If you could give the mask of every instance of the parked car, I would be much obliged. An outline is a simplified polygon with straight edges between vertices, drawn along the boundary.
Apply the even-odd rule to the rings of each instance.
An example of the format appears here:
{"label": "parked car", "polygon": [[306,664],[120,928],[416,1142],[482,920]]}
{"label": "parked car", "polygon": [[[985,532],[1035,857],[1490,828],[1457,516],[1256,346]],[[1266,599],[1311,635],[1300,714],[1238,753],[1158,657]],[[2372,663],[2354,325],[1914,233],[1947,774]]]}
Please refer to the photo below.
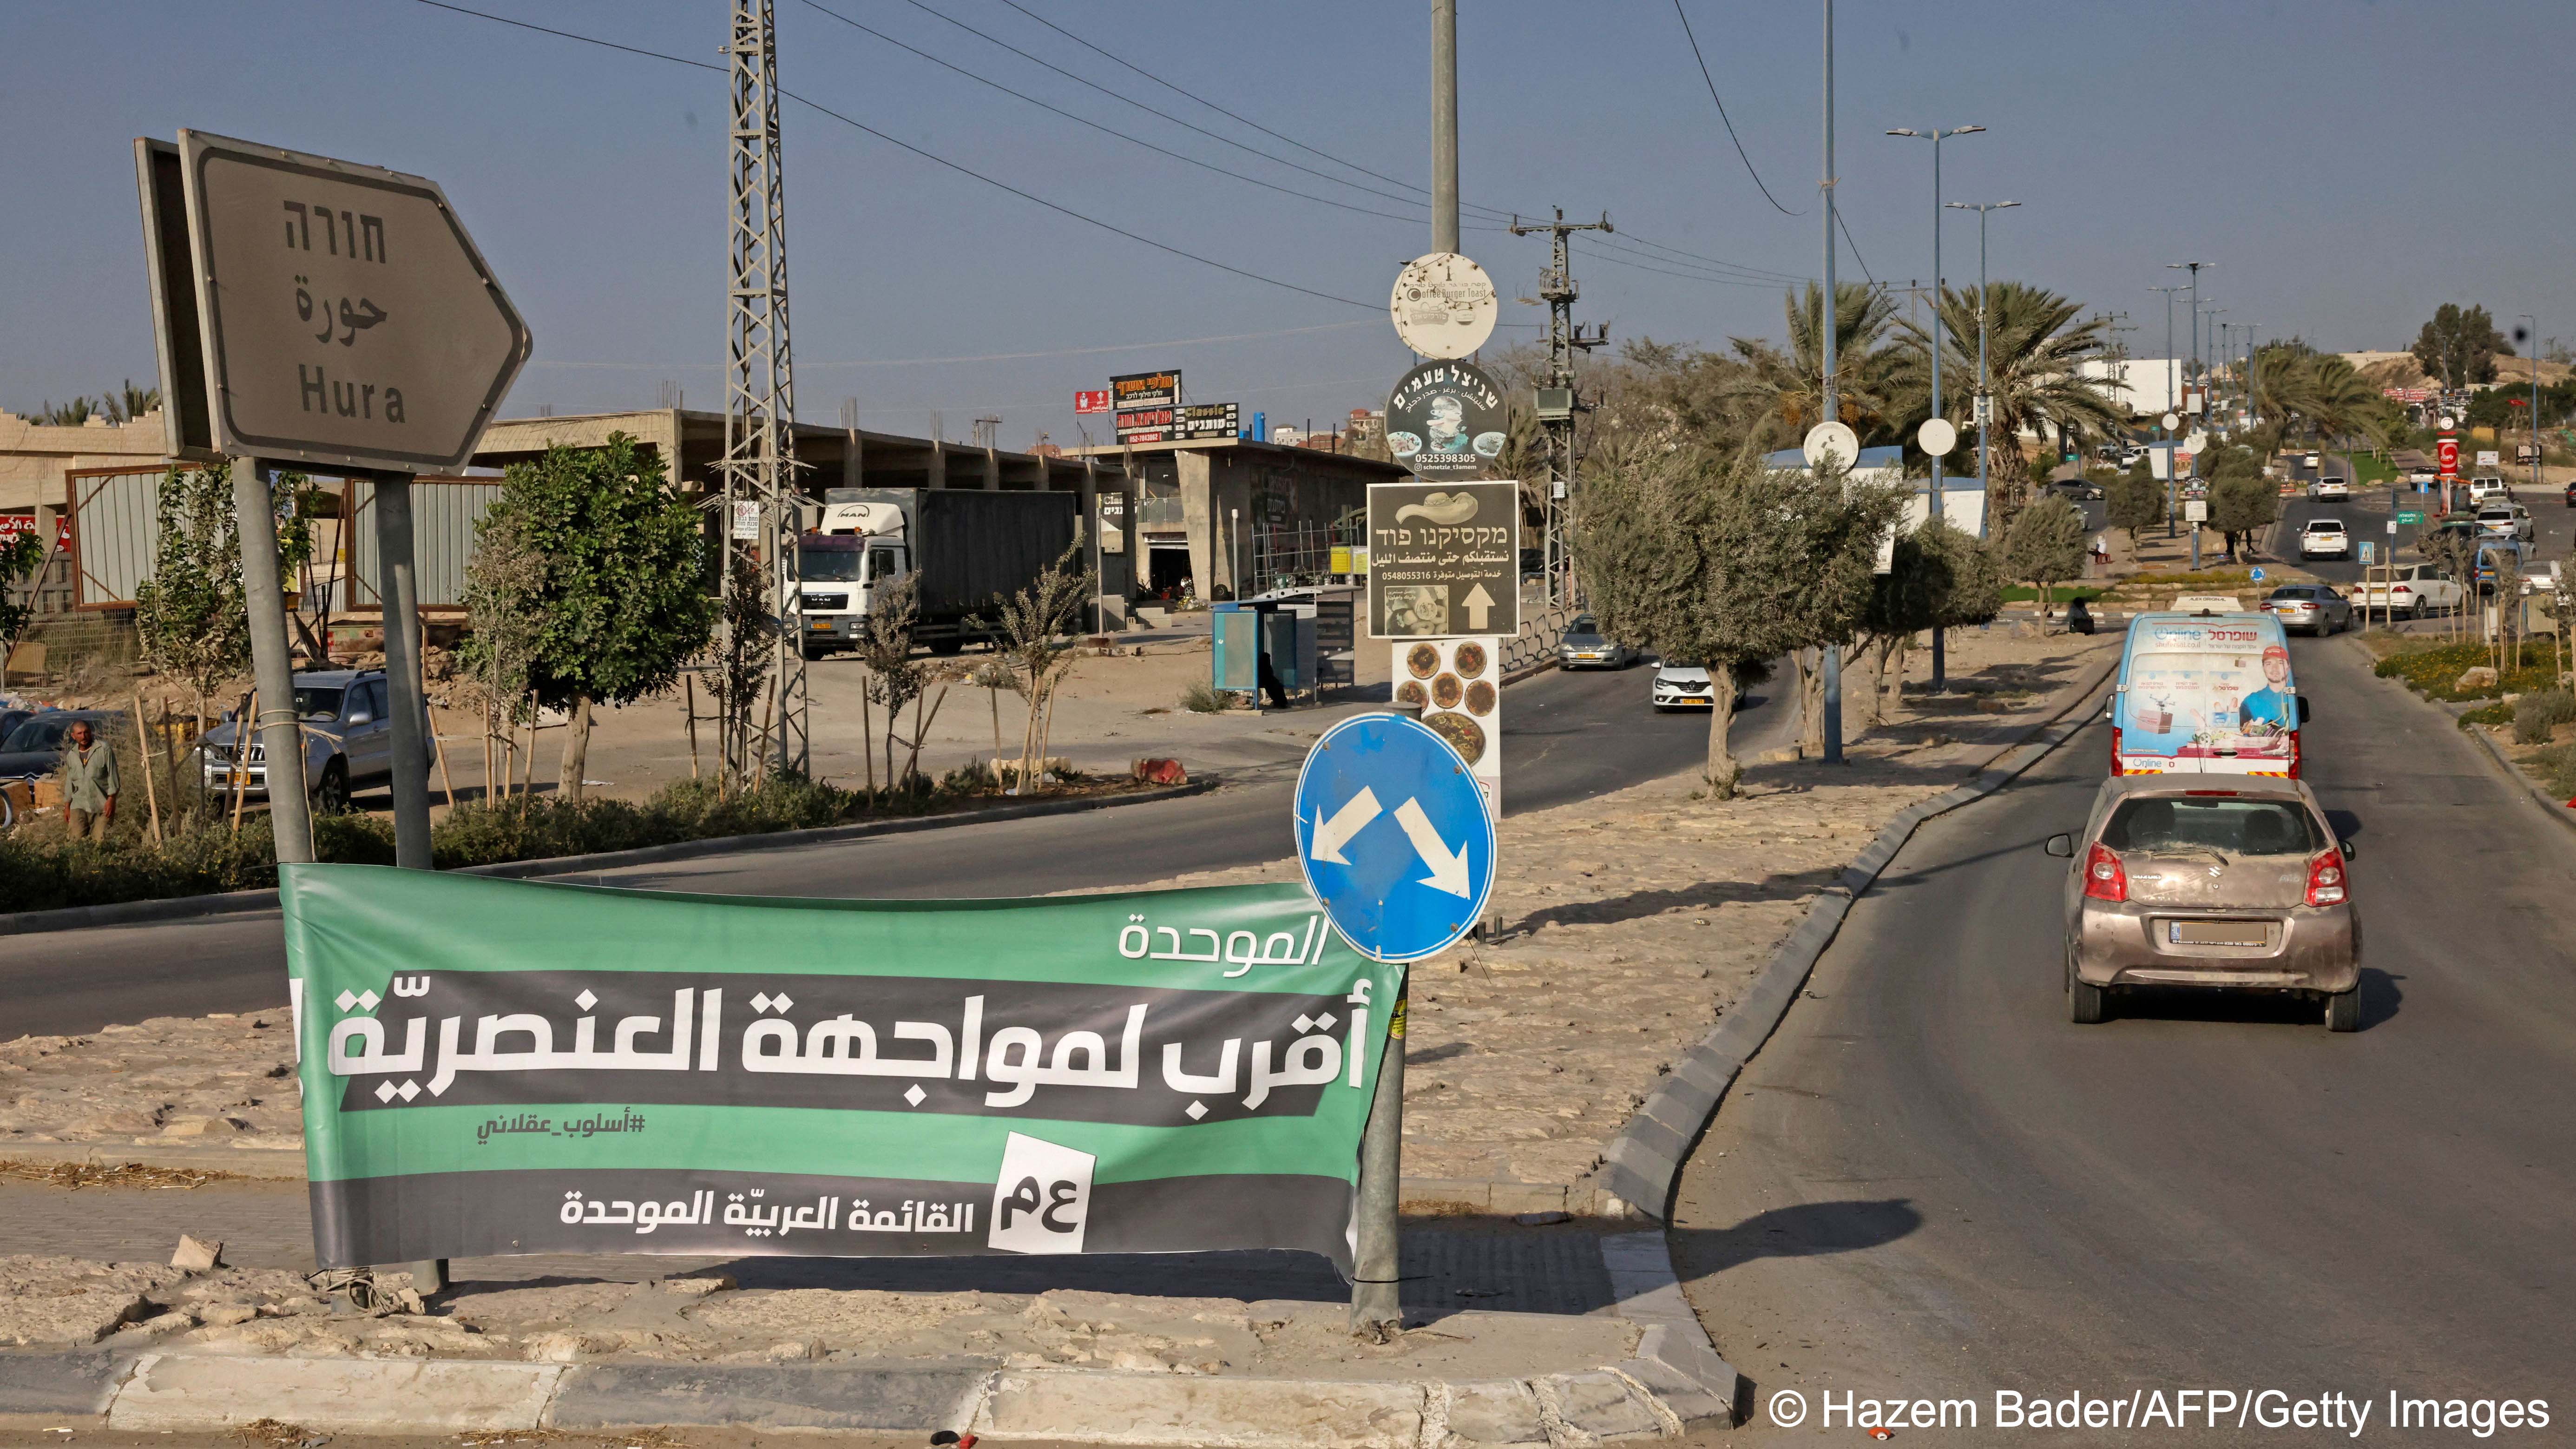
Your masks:
{"label": "parked car", "polygon": [[2351,497],[2351,487],[2348,479],[2341,476],[2321,476],[2311,486],[2310,492],[2313,499],[2320,501],[2345,501]]}
{"label": "parked car", "polygon": [[2553,562],[2530,561],[2523,564],[2519,571],[2520,592],[2525,595],[2540,594],[2545,595],[2557,593],[2559,577]]}
{"label": "parked car", "polygon": [[2319,637],[2349,629],[2354,621],[2350,602],[2331,588],[2323,585],[2294,584],[2277,587],[2263,601],[2262,610],[2273,614],[2286,630],[2303,629]]}
{"label": "parked car", "polygon": [[[1713,683],[1708,670],[1700,664],[1659,661],[1652,683],[1651,699],[1658,713],[1684,707],[1713,708]],[[1744,700],[1745,688],[1739,679],[1735,693],[1735,704],[1740,707]]]}
{"label": "parked car", "polygon": [[2527,507],[2519,503],[2499,502],[2480,509],[2475,517],[2481,534],[2493,537],[2509,537],[2527,543],[2535,541],[2535,523]]}
{"label": "parked car", "polygon": [[94,738],[103,738],[120,715],[116,711],[50,709],[36,712],[10,711],[21,718],[0,741],[0,779],[38,779],[55,774],[68,743],[71,724],[84,720],[91,724]]}
{"label": "parked car", "polygon": [[2510,490],[2504,479],[2497,475],[2481,475],[2470,478],[2467,490],[2468,501],[2472,507],[2482,506],[2492,501],[2510,500]]}
{"label": "parked car", "polygon": [[[381,670],[334,670],[295,674],[295,707],[303,728],[305,778],[317,809],[327,814],[346,810],[355,787],[390,778],[393,758],[388,682]],[[235,770],[240,772],[239,786],[249,797],[264,798],[267,790],[266,743],[253,737],[244,760],[237,746],[243,727],[227,710],[226,719],[203,738],[204,780],[209,790],[230,791],[236,787]],[[434,735],[424,719],[425,759],[436,759]]]}
{"label": "parked car", "polygon": [[2393,577],[2365,580],[2353,593],[2351,601],[2366,612],[2375,611],[2417,618],[2433,612],[2448,612],[2459,608],[2467,592],[2462,584],[2442,576],[2436,566],[2420,563],[2395,565]]}
{"label": "parked car", "polygon": [[2563,494],[2566,505],[2570,508],[2576,508],[2576,481],[2571,481],[2566,487]]}
{"label": "parked car", "polygon": [[1593,616],[1581,615],[1574,619],[1560,640],[1559,650],[1560,666],[1567,669],[1582,668],[1624,669],[1637,661],[1635,651],[1602,635]]}
{"label": "parked car", "polygon": [[2345,558],[2351,554],[2351,542],[2343,521],[2335,518],[2317,518],[2309,521],[2302,530],[2299,542],[2299,552],[2302,559],[2325,557]]}
{"label": "parked car", "polygon": [[2088,1025],[2110,1017],[2116,997],[2139,988],[2194,988],[2295,995],[2322,1002],[2324,1025],[2336,1033],[2358,1028],[2361,931],[2348,877],[2352,845],[2337,839],[2309,786],[2298,780],[2240,776],[2213,790],[2208,776],[2133,775],[2105,780],[2082,832],[2049,837],[2045,852],[2071,861],[2064,889],[2064,976],[2070,1019]]}

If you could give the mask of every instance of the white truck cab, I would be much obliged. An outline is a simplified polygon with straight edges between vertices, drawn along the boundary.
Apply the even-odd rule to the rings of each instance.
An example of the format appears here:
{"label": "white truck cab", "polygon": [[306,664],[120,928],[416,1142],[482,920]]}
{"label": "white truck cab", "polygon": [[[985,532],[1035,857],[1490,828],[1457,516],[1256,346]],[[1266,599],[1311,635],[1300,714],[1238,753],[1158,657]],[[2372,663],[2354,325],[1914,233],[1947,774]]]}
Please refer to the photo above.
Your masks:
{"label": "white truck cab", "polygon": [[912,570],[902,510],[884,502],[825,503],[815,527],[799,537],[798,635],[805,655],[810,659],[835,650],[855,647],[862,636],[872,600]]}

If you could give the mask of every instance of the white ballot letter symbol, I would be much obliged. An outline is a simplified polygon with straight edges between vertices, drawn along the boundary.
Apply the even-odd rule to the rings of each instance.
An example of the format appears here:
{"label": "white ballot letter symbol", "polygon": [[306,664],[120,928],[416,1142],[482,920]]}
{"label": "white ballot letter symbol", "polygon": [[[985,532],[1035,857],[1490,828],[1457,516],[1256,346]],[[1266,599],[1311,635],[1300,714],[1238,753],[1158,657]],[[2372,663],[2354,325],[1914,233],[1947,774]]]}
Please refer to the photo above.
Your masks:
{"label": "white ballot letter symbol", "polygon": [[1082,1252],[1096,1158],[1092,1155],[1015,1132],[1009,1134],[995,1188],[988,1245],[999,1250],[1031,1254],[1068,1254]]}

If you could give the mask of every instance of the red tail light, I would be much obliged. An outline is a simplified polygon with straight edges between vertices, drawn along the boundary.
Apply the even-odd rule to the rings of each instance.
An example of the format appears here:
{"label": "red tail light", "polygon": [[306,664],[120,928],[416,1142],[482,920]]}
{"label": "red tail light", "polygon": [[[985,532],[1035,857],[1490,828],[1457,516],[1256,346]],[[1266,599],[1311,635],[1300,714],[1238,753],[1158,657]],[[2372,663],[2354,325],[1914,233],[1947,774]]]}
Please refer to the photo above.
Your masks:
{"label": "red tail light", "polygon": [[2330,849],[2311,859],[2305,902],[2312,907],[2346,903],[2348,896],[2344,862],[2338,850]]}
{"label": "red tail light", "polygon": [[2123,774],[2122,761],[2122,747],[2123,731],[2115,723],[2111,738],[2111,761],[2110,774],[2115,777]]}
{"label": "red tail light", "polygon": [[2288,732],[2289,746],[2289,763],[2287,777],[2293,779],[2301,779],[2302,760],[2298,730],[2294,728]]}
{"label": "red tail light", "polygon": [[[2123,865],[2117,853],[2098,843],[2090,847],[2085,866],[2085,895],[2089,898],[2115,902],[2125,902],[2128,889]],[[2313,899],[2314,888],[2312,883],[2311,894]]]}

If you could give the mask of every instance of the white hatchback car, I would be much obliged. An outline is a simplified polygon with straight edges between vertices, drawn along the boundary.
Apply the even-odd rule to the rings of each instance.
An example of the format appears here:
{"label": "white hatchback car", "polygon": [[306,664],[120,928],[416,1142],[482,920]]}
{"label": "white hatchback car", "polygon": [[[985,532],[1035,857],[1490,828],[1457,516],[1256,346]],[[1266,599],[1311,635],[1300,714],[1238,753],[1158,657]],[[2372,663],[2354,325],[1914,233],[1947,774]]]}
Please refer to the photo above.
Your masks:
{"label": "white hatchback car", "polygon": [[2352,550],[2350,538],[2342,520],[2330,518],[2311,519],[2303,529],[2298,543],[2301,559],[2324,557],[2347,558]]}

